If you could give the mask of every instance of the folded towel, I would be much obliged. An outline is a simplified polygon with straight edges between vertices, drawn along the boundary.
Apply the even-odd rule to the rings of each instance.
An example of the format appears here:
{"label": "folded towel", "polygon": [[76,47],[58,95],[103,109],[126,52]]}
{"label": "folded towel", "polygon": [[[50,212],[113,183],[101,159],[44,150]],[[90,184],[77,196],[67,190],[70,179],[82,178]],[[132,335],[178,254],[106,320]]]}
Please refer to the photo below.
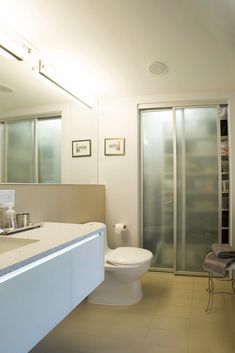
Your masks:
{"label": "folded towel", "polygon": [[234,261],[235,263],[235,257],[225,258],[220,258],[216,256],[214,252],[210,252],[206,257],[203,264],[203,269],[206,271],[210,272],[214,272],[223,276],[225,276],[228,268]]}
{"label": "folded towel", "polygon": [[216,256],[218,256],[220,258],[226,258],[235,257],[235,249],[229,244],[213,244],[212,247],[212,249]]}

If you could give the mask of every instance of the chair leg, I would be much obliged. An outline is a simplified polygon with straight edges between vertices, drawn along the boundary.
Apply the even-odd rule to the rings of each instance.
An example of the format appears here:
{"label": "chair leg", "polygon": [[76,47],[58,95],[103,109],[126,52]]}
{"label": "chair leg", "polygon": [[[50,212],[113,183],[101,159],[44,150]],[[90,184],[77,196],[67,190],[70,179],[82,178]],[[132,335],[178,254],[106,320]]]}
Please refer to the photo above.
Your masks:
{"label": "chair leg", "polygon": [[232,288],[234,295],[235,293],[235,279],[232,279]]}
{"label": "chair leg", "polygon": [[207,306],[205,310],[208,313],[210,313],[212,308],[213,303],[214,291],[214,287],[213,274],[212,272],[208,272],[208,289],[207,287],[208,295],[208,301]]}

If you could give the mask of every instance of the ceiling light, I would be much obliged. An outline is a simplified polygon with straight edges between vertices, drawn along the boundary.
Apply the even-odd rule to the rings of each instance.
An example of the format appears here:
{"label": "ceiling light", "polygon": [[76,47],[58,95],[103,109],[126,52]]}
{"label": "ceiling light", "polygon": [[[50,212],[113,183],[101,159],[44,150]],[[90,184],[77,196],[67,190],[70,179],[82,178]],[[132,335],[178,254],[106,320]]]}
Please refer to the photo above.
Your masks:
{"label": "ceiling light", "polygon": [[3,27],[4,26],[0,26],[0,54],[8,58],[14,58],[20,61],[22,61],[26,55],[30,53],[30,48],[23,41],[20,37],[8,29]]}
{"label": "ceiling light", "polygon": [[46,64],[40,60],[39,63],[39,68],[38,73],[39,71],[40,76],[44,78],[55,85],[61,92],[66,94],[66,96],[69,96],[72,100],[76,100],[86,105],[87,107],[92,108],[96,105],[96,99],[88,93],[87,93],[82,89],[78,90],[77,88],[72,86],[70,82],[66,78],[59,75],[57,71],[50,65]]}
{"label": "ceiling light", "polygon": [[156,75],[162,75],[167,73],[168,72],[168,68],[167,67],[164,63],[158,62],[154,62],[150,64],[149,69],[150,72]]}

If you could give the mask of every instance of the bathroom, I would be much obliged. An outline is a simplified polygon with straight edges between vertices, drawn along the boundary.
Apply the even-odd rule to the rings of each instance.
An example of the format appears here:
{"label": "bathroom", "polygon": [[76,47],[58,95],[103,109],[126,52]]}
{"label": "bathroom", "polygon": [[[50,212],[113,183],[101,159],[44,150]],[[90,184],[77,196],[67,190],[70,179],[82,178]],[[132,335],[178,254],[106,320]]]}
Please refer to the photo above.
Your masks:
{"label": "bathroom", "polygon": [[[141,21],[146,13],[139,8],[142,1],[133,1],[121,2],[120,9],[115,1],[110,1],[114,7],[109,6],[109,1],[97,1],[95,11],[90,11],[93,1],[78,1],[79,5],[84,6],[84,14],[75,13],[75,1],[62,1],[60,6],[55,2],[35,1],[30,4],[26,1],[9,1],[1,7],[1,16],[9,25],[43,51],[59,56],[62,49],[64,58],[73,63],[86,58],[92,75],[89,79],[99,83],[99,77],[95,76],[95,65],[102,64],[101,75],[106,86],[99,101],[99,108],[91,110],[73,103],[43,103],[43,113],[62,111],[63,121],[62,162],[62,184],[96,184],[105,185],[105,220],[109,236],[110,246],[141,246],[141,238],[139,171],[139,128],[137,109],[139,104],[160,105],[165,102],[228,101],[230,116],[230,151],[234,150],[235,123],[233,117],[235,113],[234,71],[232,61],[233,55],[229,45],[231,40],[229,26],[219,18],[219,11],[223,14],[222,18],[231,18],[234,14],[234,6],[230,0],[227,8],[222,9],[217,1],[216,13],[211,14],[212,1],[207,1],[207,6],[197,9],[197,15],[203,14],[210,19],[208,26],[201,20],[209,35],[216,18],[217,27],[213,27],[216,39],[222,45],[207,51],[204,33],[197,25],[193,35],[201,35],[198,41],[193,37],[199,48],[193,50],[193,41],[187,35],[191,31],[177,29],[178,43],[168,41],[173,33],[165,29],[158,38],[160,57],[157,50],[141,57],[141,62],[137,61],[139,51],[144,52],[138,45],[142,32],[137,32],[133,42],[133,31],[126,32],[126,22],[132,19],[134,27],[136,18]],[[72,341],[67,347],[62,346],[61,351],[65,352],[137,352],[147,334],[147,329],[151,328],[151,334],[144,351],[159,352],[196,352],[199,347],[183,344],[167,346],[167,329],[172,336],[176,331],[175,327],[159,327],[155,311],[161,302],[163,309],[172,292],[167,290],[174,287],[175,293],[172,294],[171,311],[158,316],[171,318],[174,323],[178,317],[178,324],[187,325],[190,320],[188,311],[199,307],[198,313],[194,311],[193,326],[199,318],[209,321],[211,317],[200,316],[206,298],[203,293],[205,284],[200,277],[180,277],[169,274],[150,272],[143,280],[145,295],[149,302],[142,301],[139,306],[115,312],[116,322],[114,331],[108,330],[108,323],[112,322],[112,310],[97,308],[92,314],[91,307],[80,306],[84,328],[80,347],[76,346],[71,335],[75,330],[73,322],[79,314],[75,312],[71,320],[64,323],[64,342]],[[176,1],[179,8],[170,1],[157,1],[167,19],[174,24],[194,22],[195,1],[190,1],[191,10],[186,1]],[[99,333],[109,332],[109,336],[98,342],[85,331],[85,313],[89,316],[92,322],[98,324],[101,316],[106,314],[107,320],[101,327]],[[104,152],[104,142],[105,138],[125,138],[125,156],[106,156]],[[92,140],[92,156],[85,158],[72,158],[71,143],[75,140]],[[169,72],[160,77],[147,76],[150,87],[145,87],[144,79],[138,69],[149,75],[148,66],[154,60],[166,62]],[[106,21],[110,10],[118,18],[113,23],[112,29],[115,36],[119,33],[123,41],[121,46],[118,40],[113,43],[113,39],[101,19],[106,15]],[[59,351],[56,332],[51,334],[41,347],[35,348],[35,352]],[[83,31],[74,38],[67,27],[66,36],[62,32],[58,41],[59,26],[69,20],[75,29],[78,22],[84,25]],[[231,183],[231,211],[230,228],[232,232],[234,222],[233,207],[235,157],[232,153],[230,157]],[[8,116],[42,113],[41,107],[38,103],[32,110],[28,104],[27,111],[11,109]],[[78,41],[89,48],[80,59],[78,54],[73,59],[69,56]],[[182,42],[186,41],[195,58],[191,58],[191,67],[185,58],[188,54],[180,57],[176,54],[183,50]],[[113,225],[120,222],[127,223],[128,229],[124,236],[116,236]],[[136,322],[135,330],[138,341],[131,332],[131,328],[126,328],[126,334],[120,326],[124,319],[128,323]],[[133,46],[133,54],[130,53],[128,69],[117,54],[131,51],[129,45]],[[126,72],[132,72],[136,69],[130,79],[131,83],[128,87],[125,78]],[[89,56],[90,42],[96,42],[94,55]],[[155,21],[163,25],[162,16],[154,11]],[[194,297],[197,287],[200,288],[200,305]],[[224,333],[226,343],[232,337],[231,332]],[[163,336],[158,343],[154,341],[154,334]],[[226,67],[214,60],[216,58],[227,63]],[[105,50],[105,45],[109,44],[110,58]],[[208,338],[216,336],[213,332],[208,330]],[[154,5],[154,1],[146,1],[150,8]],[[176,56],[171,64],[172,48]],[[30,194],[28,200],[33,207],[34,202]],[[219,345],[213,351],[223,352]],[[150,29],[145,22],[146,31],[150,35]],[[95,17],[101,17],[96,27]],[[196,342],[197,331],[191,339]],[[232,314],[225,318],[233,321]],[[130,344],[126,348],[124,343],[129,340]],[[147,43],[151,46],[155,37]],[[164,41],[168,44],[163,52]],[[49,32],[52,38],[45,38]],[[180,306],[182,315],[177,311]],[[44,31],[40,30],[43,22]],[[94,341],[98,347],[95,351]],[[227,49],[228,57],[224,58]],[[131,16],[133,10],[136,17]],[[195,308],[191,307],[194,300]],[[170,6],[175,6],[173,12]],[[98,325],[92,329],[98,330]],[[117,70],[111,71],[112,66]],[[80,330],[81,323],[77,323]],[[225,352],[229,352],[229,346]]]}

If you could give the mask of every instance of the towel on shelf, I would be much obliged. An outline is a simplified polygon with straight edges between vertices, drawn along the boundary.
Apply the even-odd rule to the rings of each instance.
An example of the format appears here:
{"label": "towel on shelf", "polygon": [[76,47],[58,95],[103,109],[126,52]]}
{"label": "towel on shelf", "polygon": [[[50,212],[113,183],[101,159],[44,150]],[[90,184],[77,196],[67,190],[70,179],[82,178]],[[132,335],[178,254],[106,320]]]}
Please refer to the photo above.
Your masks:
{"label": "towel on shelf", "polygon": [[203,269],[206,271],[210,272],[214,272],[220,275],[225,276],[228,268],[234,261],[235,263],[235,257],[225,258],[218,258],[214,252],[210,252],[205,258],[203,265]]}
{"label": "towel on shelf", "polygon": [[229,244],[213,244],[212,247],[212,249],[216,256],[220,258],[228,258],[235,257],[235,249]]}

